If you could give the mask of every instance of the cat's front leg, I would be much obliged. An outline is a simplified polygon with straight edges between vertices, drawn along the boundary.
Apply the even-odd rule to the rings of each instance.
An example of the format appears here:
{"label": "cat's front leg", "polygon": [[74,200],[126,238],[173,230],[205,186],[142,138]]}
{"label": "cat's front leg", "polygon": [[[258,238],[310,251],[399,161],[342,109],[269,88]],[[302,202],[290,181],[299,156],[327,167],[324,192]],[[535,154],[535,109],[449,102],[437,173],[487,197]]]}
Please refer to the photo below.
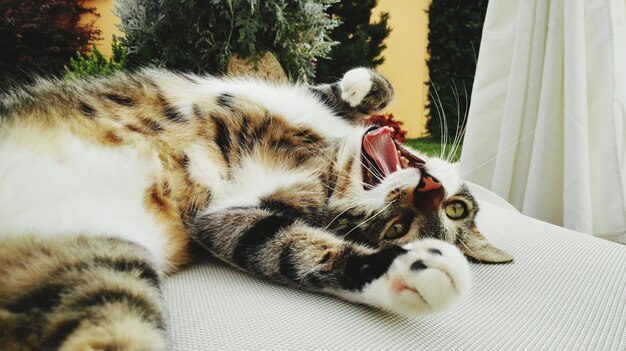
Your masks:
{"label": "cat's front leg", "polygon": [[394,94],[394,90],[389,80],[372,69],[366,68],[355,68],[345,73],[341,80],[332,84],[326,84],[309,87],[310,89],[320,96],[325,103],[338,112],[344,117],[352,121],[357,121],[385,108],[392,101]]}
{"label": "cat's front leg", "polygon": [[468,294],[471,284],[471,274],[467,260],[456,247],[442,241],[433,239],[425,239],[403,246],[405,252],[397,256],[389,266],[386,272],[357,290],[344,292],[340,291],[336,294],[353,301],[371,305],[404,315],[422,315],[442,311],[454,305],[460,301]]}
{"label": "cat's front leg", "polygon": [[256,207],[244,208],[235,208],[202,215],[196,219],[191,235],[195,240],[217,257],[238,268],[279,282],[301,288],[328,293],[356,302],[407,315],[426,314],[442,310],[456,303],[468,292],[470,284],[470,273],[467,261],[456,247],[437,240],[423,240],[402,247],[396,246],[379,250],[370,249],[344,240],[319,228],[312,227],[292,217]]}

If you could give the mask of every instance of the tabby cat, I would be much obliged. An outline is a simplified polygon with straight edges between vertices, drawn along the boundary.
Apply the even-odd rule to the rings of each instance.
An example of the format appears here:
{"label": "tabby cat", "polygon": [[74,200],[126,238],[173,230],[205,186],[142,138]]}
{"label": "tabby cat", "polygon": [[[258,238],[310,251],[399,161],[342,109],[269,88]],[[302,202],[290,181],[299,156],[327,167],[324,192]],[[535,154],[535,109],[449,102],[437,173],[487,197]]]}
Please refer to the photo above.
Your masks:
{"label": "tabby cat", "polygon": [[316,86],[288,86],[243,79],[222,79],[150,69],[103,78],[68,81],[41,80],[0,97],[0,348],[12,350],[48,349],[53,350],[160,350],[166,348],[164,306],[159,288],[162,279],[189,264],[193,245],[235,267],[279,283],[328,294],[399,313],[417,315],[441,310],[457,302],[470,288],[470,271],[465,255],[480,261],[505,262],[513,258],[488,243],[473,223],[479,206],[447,162],[420,154],[392,140],[389,127],[371,128],[359,123],[362,118],[386,106],[394,93],[389,81],[370,69],[358,68],[348,72],[338,83]]}

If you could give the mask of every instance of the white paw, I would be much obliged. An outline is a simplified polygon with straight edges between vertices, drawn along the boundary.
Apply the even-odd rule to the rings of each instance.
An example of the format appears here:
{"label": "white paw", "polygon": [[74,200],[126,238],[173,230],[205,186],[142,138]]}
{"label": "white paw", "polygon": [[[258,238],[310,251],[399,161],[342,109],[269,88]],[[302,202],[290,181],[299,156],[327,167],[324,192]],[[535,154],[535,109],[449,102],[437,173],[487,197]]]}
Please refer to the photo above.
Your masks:
{"label": "white paw", "polygon": [[371,73],[365,68],[357,68],[349,71],[345,74],[340,83],[342,93],[341,98],[345,101],[349,103],[351,107],[355,107],[360,103],[370,90],[372,85]]}
{"label": "white paw", "polygon": [[397,257],[389,268],[387,273],[362,290],[372,298],[378,300],[376,304],[381,308],[405,315],[421,315],[440,311],[450,307],[462,300],[469,292],[471,285],[471,273],[468,262],[458,248],[442,241],[433,239],[426,239],[403,246],[410,252]]}

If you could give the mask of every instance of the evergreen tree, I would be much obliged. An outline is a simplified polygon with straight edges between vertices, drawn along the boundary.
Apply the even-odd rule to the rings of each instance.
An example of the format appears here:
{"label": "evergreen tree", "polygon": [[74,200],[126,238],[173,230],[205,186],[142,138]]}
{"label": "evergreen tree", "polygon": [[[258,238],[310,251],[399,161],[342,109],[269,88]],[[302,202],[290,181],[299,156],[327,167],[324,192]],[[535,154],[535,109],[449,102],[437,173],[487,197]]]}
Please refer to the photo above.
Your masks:
{"label": "evergreen tree", "polygon": [[386,47],[384,41],[392,30],[388,25],[389,13],[381,13],[378,21],[370,22],[372,10],[377,4],[377,0],[345,0],[332,5],[328,11],[332,18],[339,20],[341,24],[329,35],[332,40],[340,43],[332,48],[329,59],[319,59],[316,78],[317,82],[329,82],[334,81],[349,69],[359,66],[374,68],[383,63],[384,58],[381,54]]}
{"label": "evergreen tree", "polygon": [[96,14],[95,9],[85,6],[85,0],[1,0],[0,5],[0,75],[0,86],[14,80],[19,81],[29,78],[33,73],[57,75],[63,72],[63,67],[76,52],[89,52],[89,42],[99,39],[100,31],[95,28],[92,23],[80,24],[80,17],[87,13]]}
{"label": "evergreen tree", "polygon": [[429,10],[429,18],[428,51],[430,56],[428,63],[430,79],[427,83],[429,91],[429,101],[426,106],[429,113],[426,127],[431,136],[436,140],[440,140],[443,136],[447,135],[448,139],[453,138],[464,130],[464,118],[468,110],[483,26],[488,0],[467,1],[463,0],[433,0]]}

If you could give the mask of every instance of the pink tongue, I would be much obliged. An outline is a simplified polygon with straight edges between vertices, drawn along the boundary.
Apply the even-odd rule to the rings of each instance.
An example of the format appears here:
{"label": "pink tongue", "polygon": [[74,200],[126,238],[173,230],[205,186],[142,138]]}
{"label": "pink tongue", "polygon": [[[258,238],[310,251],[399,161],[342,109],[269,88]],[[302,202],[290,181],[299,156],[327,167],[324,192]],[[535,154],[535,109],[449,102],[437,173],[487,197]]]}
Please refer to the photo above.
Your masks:
{"label": "pink tongue", "polygon": [[378,167],[384,172],[384,177],[402,168],[397,154],[397,150],[391,136],[391,131],[394,130],[390,127],[382,127],[365,134],[363,141],[363,147],[368,156],[377,163]]}

